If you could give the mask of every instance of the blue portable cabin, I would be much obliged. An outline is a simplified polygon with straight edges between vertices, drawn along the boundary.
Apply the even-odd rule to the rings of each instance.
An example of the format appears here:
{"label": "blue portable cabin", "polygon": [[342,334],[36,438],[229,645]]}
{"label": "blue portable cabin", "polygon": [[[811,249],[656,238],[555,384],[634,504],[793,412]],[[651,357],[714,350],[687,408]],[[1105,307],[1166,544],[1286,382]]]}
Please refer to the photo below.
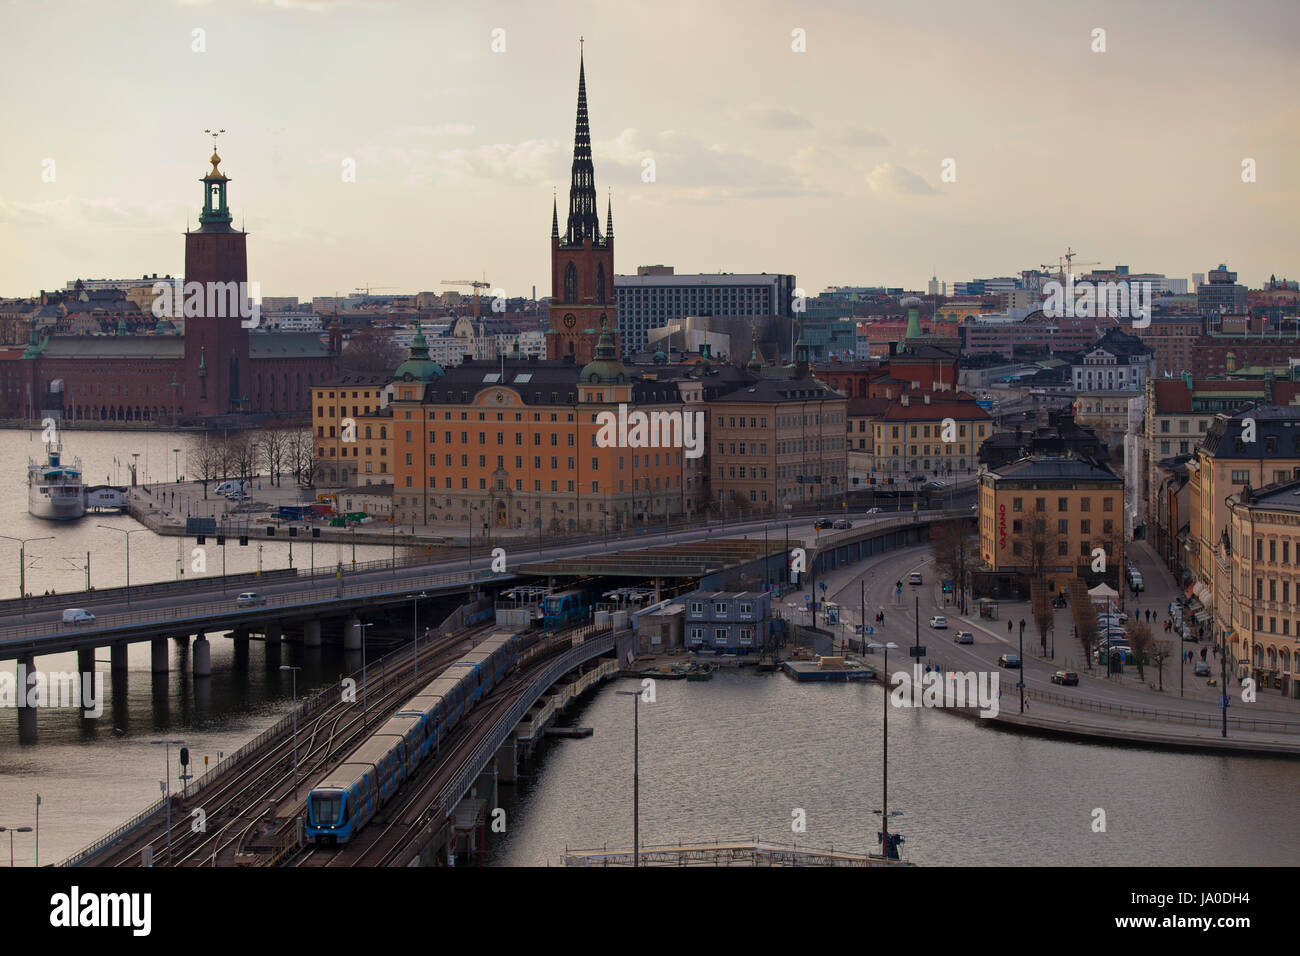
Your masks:
{"label": "blue portable cabin", "polygon": [[376,780],[376,770],[373,764],[344,762],[308,794],[308,817],[305,829],[307,839],[317,843],[328,842],[345,843],[371,819],[378,807]]}
{"label": "blue portable cabin", "polygon": [[399,783],[410,777],[419,764],[427,749],[424,714],[400,711],[382,725],[376,732],[372,740],[386,740],[395,751],[399,764],[400,778]]}

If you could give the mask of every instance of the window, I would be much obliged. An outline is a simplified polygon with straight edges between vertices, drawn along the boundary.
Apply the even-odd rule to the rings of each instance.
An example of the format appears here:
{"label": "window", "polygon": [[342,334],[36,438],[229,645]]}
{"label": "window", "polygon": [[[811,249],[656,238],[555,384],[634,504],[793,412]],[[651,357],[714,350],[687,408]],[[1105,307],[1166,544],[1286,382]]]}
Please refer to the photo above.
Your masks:
{"label": "window", "polygon": [[1038,512],[1046,512],[1046,499],[1042,497],[1035,498],[1035,510]]}
{"label": "window", "polygon": [[1019,497],[1015,497],[1013,500],[1013,512],[1021,512],[1023,509],[1023,500]]}
{"label": "window", "polygon": [[1091,498],[1085,497],[1080,500],[1080,510],[1083,512],[1090,512]]}
{"label": "window", "polygon": [[1067,519],[1058,520],[1058,533],[1062,535],[1069,535],[1068,527],[1069,523]]}
{"label": "window", "polygon": [[1108,496],[1103,499],[1103,511],[1108,512],[1113,511],[1113,498]]}
{"label": "window", "polygon": [[1068,511],[1068,498],[1060,497],[1058,500],[1058,512],[1064,512]]}
{"label": "window", "polygon": [[1060,540],[1058,543],[1058,556],[1067,556],[1069,552],[1068,541]]}
{"label": "window", "polygon": [[1249,482],[1249,470],[1233,470],[1231,474],[1231,482],[1234,484],[1245,484]]}

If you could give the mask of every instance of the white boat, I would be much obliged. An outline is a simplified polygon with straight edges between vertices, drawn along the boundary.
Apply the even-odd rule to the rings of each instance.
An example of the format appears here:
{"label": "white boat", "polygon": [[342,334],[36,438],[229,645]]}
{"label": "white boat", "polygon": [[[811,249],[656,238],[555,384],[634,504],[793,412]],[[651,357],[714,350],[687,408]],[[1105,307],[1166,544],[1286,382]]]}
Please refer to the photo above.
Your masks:
{"label": "white boat", "polygon": [[29,458],[28,478],[29,490],[29,513],[36,517],[51,520],[74,520],[85,515],[85,491],[82,479],[81,462],[77,458],[72,465],[63,464],[61,442],[49,442],[46,446],[46,462],[42,464]]}

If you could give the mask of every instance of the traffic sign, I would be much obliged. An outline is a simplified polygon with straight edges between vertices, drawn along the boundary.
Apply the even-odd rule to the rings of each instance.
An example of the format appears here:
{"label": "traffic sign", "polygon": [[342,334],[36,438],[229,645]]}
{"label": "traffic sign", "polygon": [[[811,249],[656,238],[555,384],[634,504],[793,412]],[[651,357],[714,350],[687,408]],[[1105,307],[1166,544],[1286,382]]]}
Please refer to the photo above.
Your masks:
{"label": "traffic sign", "polygon": [[925,656],[926,652],[926,645],[913,645],[908,648],[909,656],[917,658]]}

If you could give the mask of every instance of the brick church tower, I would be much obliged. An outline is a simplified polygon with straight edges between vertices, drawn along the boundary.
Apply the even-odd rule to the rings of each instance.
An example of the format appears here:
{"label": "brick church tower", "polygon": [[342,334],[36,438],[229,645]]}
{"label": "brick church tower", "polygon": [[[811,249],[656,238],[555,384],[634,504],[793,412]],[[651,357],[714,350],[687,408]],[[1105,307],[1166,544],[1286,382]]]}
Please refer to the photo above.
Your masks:
{"label": "brick church tower", "polygon": [[574,152],[567,224],[564,233],[559,231],[557,207],[554,203],[551,241],[552,285],[550,304],[550,325],[546,335],[548,359],[558,360],[570,356],[578,366],[594,361],[602,328],[608,327],[612,332],[617,329],[614,283],[612,204],[607,205],[607,230],[602,237],[598,219],[585,86],[585,68],[580,53],[580,67]]}
{"label": "brick church tower", "polygon": [[[247,410],[249,401],[249,333],[238,311],[244,306],[243,283],[247,282],[246,232],[233,229],[227,201],[228,177],[219,170],[220,158],[214,146],[210,170],[203,178],[205,197],[198,230],[186,232],[184,277],[188,291],[194,281],[203,284],[205,302],[198,315],[186,315],[184,365],[187,395],[184,406],[203,416],[218,416]],[[209,303],[224,305],[213,315],[207,315]]]}

